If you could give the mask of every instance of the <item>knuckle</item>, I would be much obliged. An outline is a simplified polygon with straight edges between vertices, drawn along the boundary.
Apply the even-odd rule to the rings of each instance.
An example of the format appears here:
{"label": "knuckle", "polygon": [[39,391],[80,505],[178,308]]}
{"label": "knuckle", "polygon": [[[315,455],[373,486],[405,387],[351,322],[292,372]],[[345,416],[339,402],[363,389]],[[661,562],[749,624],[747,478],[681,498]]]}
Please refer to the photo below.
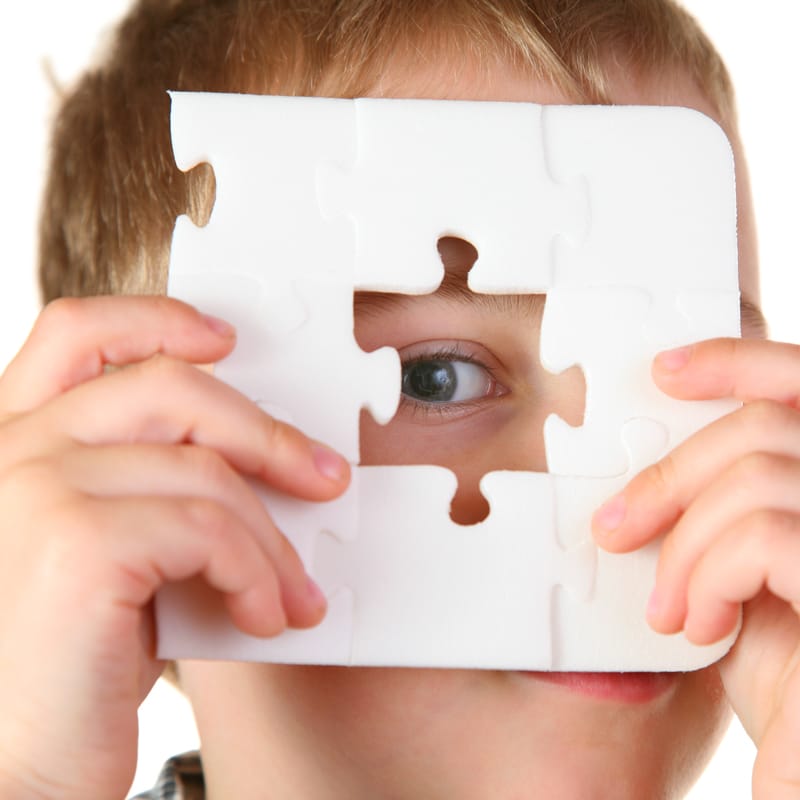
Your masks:
{"label": "knuckle", "polygon": [[185,520],[193,535],[195,535],[208,563],[216,563],[218,568],[235,569],[237,576],[236,581],[242,583],[252,578],[252,574],[263,566],[263,556],[251,532],[235,514],[218,502],[204,498],[194,498],[187,501],[184,507]]}
{"label": "knuckle", "polygon": [[46,562],[55,574],[80,574],[86,571],[87,565],[97,562],[103,550],[100,541],[103,531],[103,523],[93,510],[92,505],[86,498],[74,497],[60,502],[48,511],[48,526],[53,533],[48,538],[48,556]]}
{"label": "knuckle", "polygon": [[149,295],[141,299],[159,316],[169,314],[174,314],[182,310],[186,305],[175,299],[164,295]]}
{"label": "knuckle", "polygon": [[158,353],[141,363],[140,367],[142,371],[158,379],[168,379],[174,376],[182,376],[185,366],[184,362],[164,354]]}
{"label": "knuckle", "polygon": [[150,295],[138,298],[143,304],[149,316],[163,324],[169,324],[192,328],[197,326],[199,312],[190,305],[178,299],[164,295]]}
{"label": "knuckle", "polygon": [[787,533],[796,531],[796,521],[793,515],[778,509],[767,508],[753,511],[745,523],[752,534],[751,540],[752,556],[754,560],[773,551],[779,541],[783,539]]}
{"label": "knuckle", "polygon": [[182,315],[193,316],[198,313],[192,306],[187,303],[176,298],[161,294],[154,294],[141,298],[141,299],[148,304],[157,315]]}
{"label": "knuckle", "polygon": [[145,361],[136,364],[129,368],[135,370],[142,380],[153,386],[153,390],[163,393],[167,387],[174,389],[179,386],[189,384],[198,373],[196,369],[183,360],[159,353],[152,356]]}
{"label": "knuckle", "polygon": [[182,510],[188,526],[206,539],[212,547],[231,541],[238,531],[238,527],[233,517],[222,505],[215,501],[207,498],[190,498],[181,505]]}
{"label": "knuckle", "polygon": [[771,400],[760,399],[745,404],[740,412],[742,421],[745,426],[746,435],[751,438],[761,436],[766,432],[777,432],[785,436],[786,427],[789,422],[795,422],[796,413],[782,404]]}
{"label": "knuckle", "polygon": [[696,352],[700,354],[705,358],[710,358],[723,364],[727,364],[735,362],[740,353],[740,340],[733,338],[712,338],[700,342],[695,346]]}
{"label": "knuckle", "polygon": [[671,454],[669,454],[650,466],[641,475],[642,481],[646,484],[649,489],[661,496],[671,497],[673,495],[677,481],[677,470],[675,461]]}
{"label": "knuckle", "polygon": [[716,346],[721,350],[721,354],[729,360],[733,361],[747,352],[748,344],[746,340],[735,337],[727,337],[713,340],[711,340],[716,342]]}
{"label": "knuckle", "polygon": [[265,452],[279,456],[293,449],[296,443],[296,437],[293,429],[285,423],[280,421],[265,413],[261,413],[259,429],[262,435]]}
{"label": "knuckle", "polygon": [[783,470],[786,459],[780,455],[763,451],[754,451],[746,454],[739,459],[733,468],[734,476],[734,482],[740,485],[743,490],[752,491],[757,491],[766,484],[773,483]]}
{"label": "knuckle", "polygon": [[189,469],[200,477],[204,484],[230,486],[235,479],[235,473],[225,459],[216,451],[211,448],[193,445],[182,447],[182,456],[188,463]]}
{"label": "knuckle", "polygon": [[63,333],[64,329],[70,328],[80,325],[85,318],[87,306],[85,299],[73,297],[62,297],[51,301],[44,308],[38,318],[36,326],[39,331],[46,334],[58,331]]}

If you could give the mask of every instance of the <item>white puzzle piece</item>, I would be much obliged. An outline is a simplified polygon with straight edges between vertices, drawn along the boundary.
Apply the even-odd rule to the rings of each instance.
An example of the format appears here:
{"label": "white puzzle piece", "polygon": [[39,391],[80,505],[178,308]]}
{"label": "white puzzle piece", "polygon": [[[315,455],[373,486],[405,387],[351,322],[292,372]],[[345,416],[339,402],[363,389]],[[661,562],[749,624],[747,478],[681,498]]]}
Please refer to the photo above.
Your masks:
{"label": "white puzzle piece", "polygon": [[[694,111],[669,108],[623,108],[450,101],[344,100],[174,93],[172,123],[176,162],[185,170],[207,160],[215,171],[217,194],[211,221],[202,230],[179,218],[171,256],[169,293],[238,325],[238,345],[215,372],[262,406],[343,452],[353,463],[353,482],[344,496],[330,503],[306,503],[260,488],[267,508],[330,600],[322,625],[265,640],[246,636],[232,626],[218,597],[198,579],[164,588],[157,599],[159,655],[166,658],[223,658],[299,663],[613,671],[695,669],[721,657],[733,639],[705,648],[650,631],[643,612],[653,583],[658,543],[626,557],[599,552],[588,534],[591,512],[639,471],[707,423],[736,406],[728,402],[680,402],[662,395],[649,377],[652,357],[665,347],[740,333],[732,150],[716,124]],[[473,292],[548,293],[541,332],[541,363],[554,372],[581,365],[587,384],[585,423],[576,429],[551,416],[544,431],[549,473],[493,472],[480,483],[491,510],[482,523],[462,527],[449,518],[457,478],[443,467],[358,467],[358,423],[364,407],[381,423],[390,420],[400,396],[398,354],[387,347],[367,355],[353,337],[353,293],[359,289],[412,294],[435,290],[443,274],[436,242],[445,235],[473,242],[480,255],[468,278]]]}
{"label": "white puzzle piece", "polygon": [[[579,179],[565,187],[551,181],[542,144],[542,106],[524,103],[495,103],[491,115],[476,114],[475,104],[377,99],[355,103],[358,137],[357,157],[348,169],[321,163],[318,184],[322,216],[348,215],[354,222],[356,234],[356,287],[378,291],[433,292],[443,277],[442,263],[431,243],[446,235],[470,240],[480,254],[469,279],[472,289],[483,292],[519,293],[537,270],[549,271],[552,238],[558,234],[577,242],[584,236],[589,217],[584,185]],[[479,153],[479,158],[464,156]]]}
{"label": "white puzzle piece", "polygon": [[[666,435],[662,450],[650,459],[654,462],[693,433],[736,407],[737,403],[728,400],[690,403],[669,397],[656,387],[650,376],[653,355],[661,350],[707,337],[686,335],[702,332],[691,328],[678,305],[666,320],[648,292],[638,288],[602,287],[584,288],[558,287],[548,293],[543,316],[540,349],[541,362],[546,369],[558,374],[577,363],[583,368],[587,387],[584,420],[580,427],[572,427],[553,414],[545,422],[544,433],[549,471],[554,474],[600,477],[624,474],[629,469],[629,458],[619,434],[627,420],[646,416],[665,428]],[[717,320],[726,320],[728,332],[738,334],[738,293],[696,296],[692,312],[703,315],[717,311]]]}

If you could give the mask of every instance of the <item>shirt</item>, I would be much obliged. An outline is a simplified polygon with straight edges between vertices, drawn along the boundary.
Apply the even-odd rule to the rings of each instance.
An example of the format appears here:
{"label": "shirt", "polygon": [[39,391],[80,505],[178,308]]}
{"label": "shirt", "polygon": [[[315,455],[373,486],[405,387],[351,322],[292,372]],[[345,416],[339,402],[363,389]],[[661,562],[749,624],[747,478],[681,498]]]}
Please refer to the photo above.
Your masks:
{"label": "shirt", "polygon": [[130,800],[205,800],[205,790],[201,759],[199,752],[194,751],[173,757],[166,762],[153,789],[135,796]]}

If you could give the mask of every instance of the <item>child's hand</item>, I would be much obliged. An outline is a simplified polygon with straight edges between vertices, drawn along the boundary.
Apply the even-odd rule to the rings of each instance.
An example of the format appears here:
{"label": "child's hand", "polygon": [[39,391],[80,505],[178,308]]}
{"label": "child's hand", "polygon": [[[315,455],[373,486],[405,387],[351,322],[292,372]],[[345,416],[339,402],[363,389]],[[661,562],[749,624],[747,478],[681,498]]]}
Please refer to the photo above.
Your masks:
{"label": "child's hand", "polygon": [[648,618],[653,629],[667,634],[684,630],[689,639],[699,644],[711,643],[732,632],[744,607],[743,627],[734,649],[720,664],[724,684],[734,709],[759,749],[754,774],[754,798],[800,798],[800,347],[757,340],[717,340],[659,356],[652,369],[657,384],[670,395],[685,399],[735,397],[745,402],[742,408],[697,433],[660,462],[642,472],[594,516],[595,539],[603,548],[616,552],[630,551],[666,532]]}
{"label": "child's hand", "polygon": [[[346,462],[291,428],[273,420],[238,393],[189,363],[218,361],[234,347],[233,330],[167,298],[116,298],[58,301],[43,312],[28,341],[0,380],[0,743],[0,797],[103,799],[125,796],[136,765],[138,706],[163,668],[153,655],[152,596],[163,583],[199,575],[224,595],[231,619],[242,631],[261,636],[275,635],[287,625],[306,627],[320,622],[325,604],[292,548],[272,523],[242,473],[302,498],[328,500],[344,491],[349,475]],[[133,365],[105,374],[106,365]]]}

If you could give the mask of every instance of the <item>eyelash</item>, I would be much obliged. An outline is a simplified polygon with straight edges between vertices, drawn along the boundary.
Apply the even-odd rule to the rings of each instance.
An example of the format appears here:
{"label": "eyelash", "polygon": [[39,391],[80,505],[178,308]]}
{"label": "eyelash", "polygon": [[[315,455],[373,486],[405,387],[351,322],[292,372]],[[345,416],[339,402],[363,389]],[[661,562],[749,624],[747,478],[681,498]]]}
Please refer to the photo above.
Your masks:
{"label": "eyelash", "polygon": [[[495,372],[491,367],[472,354],[462,351],[458,344],[445,347],[439,347],[433,351],[417,353],[413,357],[401,362],[401,367],[403,371],[417,363],[437,360],[472,364],[484,370],[492,384],[497,384]],[[410,409],[413,415],[428,415],[435,414],[440,417],[445,417],[458,411],[478,405],[485,397],[477,398],[473,400],[446,402],[427,402],[409,397],[406,393],[401,393],[400,405]]]}

